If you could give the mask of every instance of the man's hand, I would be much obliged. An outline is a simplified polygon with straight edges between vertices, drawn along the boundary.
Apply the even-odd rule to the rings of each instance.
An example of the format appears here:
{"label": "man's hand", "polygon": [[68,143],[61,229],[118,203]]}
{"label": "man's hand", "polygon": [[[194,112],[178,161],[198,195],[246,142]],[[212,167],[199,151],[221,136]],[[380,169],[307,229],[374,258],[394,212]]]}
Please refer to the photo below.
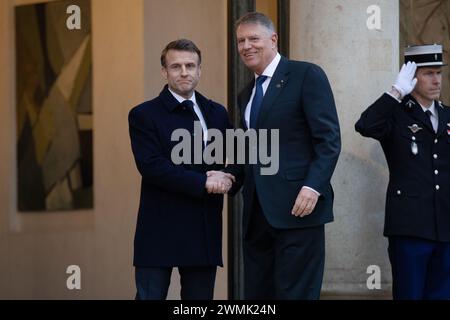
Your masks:
{"label": "man's hand", "polygon": [[319,195],[315,192],[307,188],[303,187],[300,191],[296,199],[294,206],[292,210],[292,214],[298,217],[303,217],[310,214],[314,209],[316,205]]}
{"label": "man's hand", "polygon": [[401,95],[400,99],[412,92],[417,82],[417,78],[414,78],[417,67],[416,62],[409,62],[403,65],[399,73],[393,86]]}
{"label": "man's hand", "polygon": [[235,177],[231,174],[220,171],[208,171],[207,174],[207,179],[205,187],[206,187],[208,193],[223,193],[221,194],[227,193],[230,189],[232,185],[233,182],[235,182]]}

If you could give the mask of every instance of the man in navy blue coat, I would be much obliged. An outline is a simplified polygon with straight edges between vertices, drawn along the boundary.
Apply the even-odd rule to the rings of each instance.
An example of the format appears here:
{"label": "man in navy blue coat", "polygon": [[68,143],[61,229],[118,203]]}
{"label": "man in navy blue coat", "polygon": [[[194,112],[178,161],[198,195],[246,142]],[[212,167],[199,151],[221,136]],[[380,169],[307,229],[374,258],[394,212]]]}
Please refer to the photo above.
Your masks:
{"label": "man in navy blue coat", "polygon": [[[214,193],[227,191],[231,184],[232,175],[217,171],[223,168],[223,163],[206,164],[201,156],[201,162],[194,161],[198,154],[192,154],[196,150],[203,150],[208,141],[208,129],[215,128],[223,133],[231,126],[226,109],[221,105],[206,98],[195,90],[201,75],[201,52],[191,40],[181,39],[169,43],[161,54],[162,75],[168,82],[157,98],[134,107],[129,114],[129,127],[132,150],[138,170],[142,177],[140,202],[134,244],[134,261],[137,292],[136,299],[166,299],[173,267],[178,267],[180,275],[182,299],[212,299],[217,266],[222,266],[222,217],[223,195]],[[200,147],[190,144],[189,162],[179,163],[173,159],[172,149],[181,141],[172,141],[172,135],[175,130],[184,129],[195,142],[194,122],[201,125]],[[214,174],[206,174],[210,170],[215,170]]]}
{"label": "man in navy blue coat", "polygon": [[[253,12],[245,15],[236,22],[236,32],[239,54],[244,63],[255,75],[255,79],[239,95],[238,102],[243,128],[255,130],[263,129],[279,131],[279,141],[270,141],[267,150],[272,150],[272,143],[279,143],[279,171],[272,175],[264,175],[261,170],[263,166],[260,162],[243,166],[231,166],[225,170],[235,175],[238,182],[244,180],[243,196],[244,202],[243,222],[245,299],[319,299],[324,268],[325,251],[324,224],[333,220],[333,192],[330,182],[340,151],[340,131],[336,109],[331,88],[325,74],[319,66],[310,63],[288,60],[277,52],[277,38],[272,21],[264,14]],[[230,193],[234,193],[239,186],[237,182]]]}
{"label": "man in navy blue coat", "polygon": [[389,168],[389,184],[387,188],[384,234],[389,240],[388,252],[392,269],[393,299],[450,299],[450,109],[438,101],[440,94],[442,73],[442,45],[422,45],[405,48],[405,62],[391,90],[385,93],[363,112],[355,127],[358,132],[364,136],[376,139],[381,143]]}

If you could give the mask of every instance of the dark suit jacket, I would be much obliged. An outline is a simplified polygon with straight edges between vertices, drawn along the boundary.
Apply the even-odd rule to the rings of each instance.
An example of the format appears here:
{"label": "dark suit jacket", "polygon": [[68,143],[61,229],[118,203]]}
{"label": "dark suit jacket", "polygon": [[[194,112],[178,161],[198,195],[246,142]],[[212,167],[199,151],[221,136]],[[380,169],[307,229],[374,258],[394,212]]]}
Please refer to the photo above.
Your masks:
{"label": "dark suit jacket", "polygon": [[[355,126],[356,130],[364,136],[379,140],[383,149],[389,168],[390,176],[387,191],[384,235],[389,236],[413,236],[433,240],[450,241],[450,108],[442,106],[436,101],[435,106],[438,113],[439,123],[437,135],[433,130],[429,120],[417,101],[411,96],[406,96],[400,103],[385,93],[367,109],[362,114]],[[414,141],[417,146],[418,153],[414,155],[411,148]],[[414,134],[411,129],[414,124],[422,128]],[[440,190],[435,190],[438,184]]]}
{"label": "dark suit jacket", "polygon": [[[142,177],[140,202],[134,244],[134,265],[139,267],[156,266],[207,266],[222,265],[222,217],[223,195],[209,195],[205,190],[206,171],[223,169],[223,165],[189,164],[174,165],[171,159],[171,151],[178,141],[171,141],[171,133],[178,128],[186,128],[193,134],[194,116],[188,109],[184,109],[168,90],[166,85],[158,97],[135,107],[129,112],[129,126],[132,149],[137,167]],[[196,98],[209,129],[216,128],[223,132],[230,126],[227,112],[223,106],[205,98],[196,91]]]}
{"label": "dark suit jacket", "polygon": [[[274,175],[260,175],[261,164],[227,167],[227,171],[235,174],[240,182],[245,175],[243,194],[244,200],[244,230],[246,230],[254,197],[257,195],[266,218],[272,227],[285,229],[317,226],[333,220],[333,192],[330,182],[340,151],[340,131],[336,109],[331,89],[325,74],[319,66],[306,62],[292,61],[282,57],[264,96],[257,124],[257,129],[279,129],[279,171]],[[302,186],[308,186],[321,193],[315,209],[310,215],[302,218],[296,217],[291,214],[296,198]],[[238,104],[244,128],[244,114],[254,86],[254,79],[238,97]],[[232,193],[236,192],[239,185],[233,188]],[[272,150],[269,142],[268,150]]]}

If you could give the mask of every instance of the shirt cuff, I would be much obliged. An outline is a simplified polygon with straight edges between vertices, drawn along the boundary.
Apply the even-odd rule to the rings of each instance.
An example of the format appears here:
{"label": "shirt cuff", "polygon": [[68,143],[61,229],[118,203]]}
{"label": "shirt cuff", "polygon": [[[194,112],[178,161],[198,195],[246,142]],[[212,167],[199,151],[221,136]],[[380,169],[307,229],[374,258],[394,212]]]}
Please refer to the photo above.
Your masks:
{"label": "shirt cuff", "polygon": [[400,103],[402,102],[402,101],[390,93],[391,92],[386,91],[386,95],[387,94],[393,98]]}
{"label": "shirt cuff", "polygon": [[310,187],[306,186],[303,186],[302,189],[305,188],[310,190],[314,192],[319,196],[320,196],[320,193],[314,189]]}

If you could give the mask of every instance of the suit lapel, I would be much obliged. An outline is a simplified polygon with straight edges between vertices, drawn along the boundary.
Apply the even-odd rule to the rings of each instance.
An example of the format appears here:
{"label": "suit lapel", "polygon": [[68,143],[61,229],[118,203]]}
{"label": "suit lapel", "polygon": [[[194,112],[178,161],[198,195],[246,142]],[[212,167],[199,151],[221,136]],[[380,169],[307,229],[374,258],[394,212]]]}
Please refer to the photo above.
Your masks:
{"label": "suit lapel", "polygon": [[261,108],[259,116],[257,122],[257,128],[259,128],[261,123],[265,120],[270,113],[270,111],[274,104],[274,102],[281,92],[286,85],[287,85],[289,72],[288,67],[288,61],[286,58],[282,57],[276,69],[268,87],[263,99]]}

